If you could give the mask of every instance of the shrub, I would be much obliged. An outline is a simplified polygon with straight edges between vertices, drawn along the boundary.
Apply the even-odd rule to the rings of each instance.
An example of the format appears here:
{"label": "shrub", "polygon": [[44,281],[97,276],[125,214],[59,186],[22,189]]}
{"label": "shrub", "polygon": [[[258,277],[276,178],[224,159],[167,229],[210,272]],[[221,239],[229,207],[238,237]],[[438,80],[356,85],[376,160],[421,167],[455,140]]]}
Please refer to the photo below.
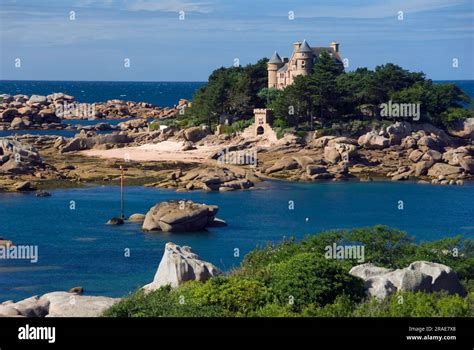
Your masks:
{"label": "shrub", "polygon": [[329,260],[318,254],[310,253],[301,253],[281,263],[269,267],[272,272],[269,279],[268,284],[279,301],[283,304],[293,304],[294,310],[300,310],[304,305],[314,304],[318,306],[322,306],[332,302],[340,295],[345,295],[349,296],[351,300],[359,301],[364,297],[365,293],[362,280],[348,274],[347,270],[337,261]]}
{"label": "shrub", "polygon": [[149,123],[148,127],[150,131],[155,131],[160,130],[160,123],[156,121],[151,121],[153,122]]}
{"label": "shrub", "polygon": [[270,303],[272,304],[267,304],[258,310],[252,311],[247,315],[250,317],[294,317],[301,316],[297,313],[293,312],[289,306],[284,306],[274,303]]}
{"label": "shrub", "polygon": [[231,135],[242,131],[254,123],[252,119],[248,119],[246,120],[239,120],[230,125],[222,125],[221,131],[226,134]]}
{"label": "shrub", "polygon": [[380,129],[387,126],[392,123],[389,121],[375,120],[349,119],[345,118],[347,119],[340,122],[335,122],[329,127],[321,128],[317,130],[317,137],[326,136],[336,136],[357,137],[370,131],[376,129]]}
{"label": "shrub", "polygon": [[127,297],[107,310],[103,315],[109,317],[215,317],[222,316],[224,313],[222,309],[215,305],[198,304],[190,295],[192,290],[200,287],[200,283],[195,284],[193,283],[172,291],[169,286],[163,287],[155,291],[145,294],[143,290],[140,290]]}
{"label": "shrub", "polygon": [[414,293],[412,292],[401,293],[395,294],[381,301],[374,299],[359,305],[353,313],[353,316],[360,317],[459,317],[474,316],[474,294],[470,293],[465,299],[457,295],[448,295],[444,293],[433,293],[429,294],[421,292]]}
{"label": "shrub", "polygon": [[441,122],[444,126],[448,127],[450,126],[455,122],[459,120],[463,120],[474,117],[474,111],[462,108],[448,108],[448,110],[442,113],[441,116]]}
{"label": "shrub", "polygon": [[302,316],[313,317],[350,317],[356,306],[356,304],[348,297],[344,295],[342,296],[338,296],[332,304],[328,304],[322,307],[319,307],[313,304],[311,304],[304,308],[301,313]]}
{"label": "shrub", "polygon": [[218,306],[223,309],[225,314],[230,315],[234,314],[241,316],[264,306],[272,300],[271,292],[268,288],[264,286],[262,282],[256,280],[245,278],[239,278],[235,276],[227,277],[220,276],[212,278],[199,288],[195,290],[193,296],[200,305],[211,305]]}

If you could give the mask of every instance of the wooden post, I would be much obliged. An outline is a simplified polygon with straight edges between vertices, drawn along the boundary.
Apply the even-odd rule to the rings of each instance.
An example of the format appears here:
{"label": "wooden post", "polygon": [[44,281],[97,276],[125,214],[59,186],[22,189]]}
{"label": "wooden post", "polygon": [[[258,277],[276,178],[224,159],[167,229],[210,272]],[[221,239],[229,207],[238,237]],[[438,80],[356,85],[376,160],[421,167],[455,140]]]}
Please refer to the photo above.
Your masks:
{"label": "wooden post", "polygon": [[120,190],[121,212],[121,216],[119,216],[123,219],[125,219],[124,210],[124,170],[123,166],[120,166],[121,175],[120,180]]}

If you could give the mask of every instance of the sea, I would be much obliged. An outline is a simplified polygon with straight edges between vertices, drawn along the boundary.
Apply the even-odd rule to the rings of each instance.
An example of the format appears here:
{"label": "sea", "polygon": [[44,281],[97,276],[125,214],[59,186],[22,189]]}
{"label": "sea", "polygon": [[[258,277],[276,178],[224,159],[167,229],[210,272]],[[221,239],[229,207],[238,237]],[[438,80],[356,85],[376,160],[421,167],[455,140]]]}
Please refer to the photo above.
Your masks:
{"label": "sea", "polygon": [[[191,192],[182,194],[171,190],[129,186],[125,190],[125,214],[146,213],[154,204],[171,199],[187,199],[219,206],[218,216],[227,222],[228,226],[201,232],[173,233],[144,233],[136,222],[118,226],[105,225],[108,219],[120,213],[120,192],[117,186],[88,186],[84,188],[50,190],[52,197],[38,198],[32,193],[0,193],[0,237],[11,240],[18,245],[38,247],[37,262],[28,260],[0,259],[0,302],[9,299],[17,300],[49,292],[83,286],[87,295],[124,296],[152,280],[163,254],[164,245],[168,242],[189,246],[206,261],[210,261],[226,272],[239,265],[246,253],[256,248],[291,237],[298,239],[326,230],[369,226],[380,224],[404,230],[417,241],[428,241],[460,235],[474,240],[474,184],[467,183],[463,186],[436,186],[407,182],[343,182],[295,183],[279,181],[266,181],[251,190],[222,193]],[[117,98],[126,100],[151,102],[162,106],[175,104],[179,98],[189,98],[204,83],[31,82],[15,82],[1,81],[0,93],[45,94],[62,92],[75,96],[79,102],[92,102]],[[474,97],[474,81],[455,81],[469,96]]]}
{"label": "sea", "polygon": [[195,92],[206,83],[204,82],[118,82],[96,81],[38,81],[0,80],[0,94],[7,93],[13,95],[18,94],[33,95],[46,95],[58,92],[62,92],[69,95],[74,96],[76,101],[83,103],[105,102],[114,99],[137,102],[147,102],[162,107],[172,107],[178,104],[180,98],[182,98],[190,100]]}

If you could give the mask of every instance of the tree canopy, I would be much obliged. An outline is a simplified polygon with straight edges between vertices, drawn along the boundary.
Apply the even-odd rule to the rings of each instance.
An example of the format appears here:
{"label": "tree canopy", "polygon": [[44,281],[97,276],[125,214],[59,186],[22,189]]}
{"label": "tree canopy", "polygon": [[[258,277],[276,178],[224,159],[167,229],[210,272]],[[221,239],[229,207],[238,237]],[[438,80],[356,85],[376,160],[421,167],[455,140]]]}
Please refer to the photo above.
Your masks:
{"label": "tree canopy", "polygon": [[232,67],[228,68],[222,67],[212,72],[208,80],[208,83],[197,91],[193,97],[192,106],[185,114],[185,118],[194,118],[197,123],[214,124],[219,116],[224,115],[230,116],[237,120],[250,118],[253,114],[253,109],[264,107],[264,100],[257,93],[267,86],[267,59],[262,59],[255,64],[242,67]]}
{"label": "tree canopy", "polygon": [[[229,116],[234,120],[246,120],[252,117],[254,108],[271,108],[276,118],[275,122],[278,126],[311,129],[353,120],[370,120],[388,118],[380,114],[381,106],[390,102],[401,104],[420,104],[420,118],[407,120],[433,123],[438,126],[446,127],[458,119],[465,119],[473,116],[474,112],[463,108],[469,99],[461,89],[453,84],[442,84],[434,83],[421,72],[411,72],[397,65],[390,63],[378,66],[373,70],[361,68],[345,73],[328,52],[322,52],[310,75],[296,77],[293,84],[282,90],[267,87],[267,59],[262,59],[256,63],[242,67],[219,68],[210,75],[208,83],[196,92],[193,98],[193,103],[182,118],[186,120],[193,120],[195,124],[215,124],[221,115]],[[394,120],[406,119],[406,116],[390,117]]]}

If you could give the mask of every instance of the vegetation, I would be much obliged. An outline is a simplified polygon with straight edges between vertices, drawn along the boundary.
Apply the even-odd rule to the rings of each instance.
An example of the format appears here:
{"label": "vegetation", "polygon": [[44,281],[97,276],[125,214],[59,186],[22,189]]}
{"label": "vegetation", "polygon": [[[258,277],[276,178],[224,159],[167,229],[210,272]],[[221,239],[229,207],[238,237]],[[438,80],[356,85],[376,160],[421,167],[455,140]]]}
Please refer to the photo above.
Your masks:
{"label": "vegetation", "polygon": [[[219,68],[210,75],[208,83],[194,95],[192,107],[186,110],[185,114],[179,117],[180,125],[185,126],[204,124],[215,125],[220,116],[230,116],[234,120],[247,120],[252,118],[254,108],[272,108],[276,117],[275,126],[281,130],[292,128],[299,130],[331,129],[333,125],[342,125],[353,122],[360,122],[368,125],[376,120],[386,119],[391,121],[407,119],[407,117],[381,117],[380,112],[380,104],[390,102],[397,103],[420,103],[421,120],[408,120],[418,122],[427,122],[446,128],[456,121],[474,116],[474,111],[463,107],[469,103],[469,98],[455,84],[435,84],[420,72],[411,72],[391,63],[378,66],[373,70],[361,68],[346,74],[327,52],[323,52],[310,75],[296,77],[293,84],[281,90],[267,88],[267,59],[262,59],[255,64],[244,67]],[[339,128],[341,132],[347,131]]]}
{"label": "vegetation", "polygon": [[[352,120],[367,120],[382,119],[380,112],[380,104],[390,102],[397,103],[420,103],[420,122],[430,122],[438,126],[447,127],[454,120],[467,118],[473,113],[462,108],[462,104],[468,102],[468,98],[455,84],[435,84],[430,80],[426,79],[423,73],[409,72],[394,64],[389,64],[378,66],[373,71],[366,68],[360,68],[352,72],[347,73],[340,71],[330,55],[324,52],[314,67],[313,73],[306,77],[301,76],[295,79],[294,83],[276,95],[267,106],[273,109],[277,117],[286,120],[291,126],[300,127],[309,126],[312,130],[315,122],[321,127],[326,127],[334,123],[346,123]],[[406,120],[406,117],[389,117],[390,120]],[[265,94],[274,96],[272,91]]]}
{"label": "vegetation", "polygon": [[[141,291],[137,291],[108,310],[104,315],[116,317],[155,317],[160,316],[177,317],[181,316],[194,317],[306,317],[390,316],[394,317],[405,316],[421,317],[444,316],[474,316],[474,242],[461,237],[447,238],[432,242],[416,243],[413,238],[401,231],[381,226],[359,229],[330,231],[311,236],[299,242],[289,239],[276,245],[270,244],[247,254],[240,267],[227,276],[214,277],[204,283],[189,282],[176,289],[165,287],[146,295]],[[395,268],[405,267],[413,261],[424,260],[441,263],[449,266],[456,271],[469,293],[467,297],[437,293],[430,294],[405,292],[393,295],[381,301],[365,298],[362,280],[349,275],[350,268],[360,263],[354,260],[334,260],[324,258],[325,247],[334,244],[363,244],[365,248],[365,260],[380,266]]]}
{"label": "vegetation", "polygon": [[258,92],[267,86],[267,59],[262,59],[255,64],[242,67],[219,68],[212,73],[208,79],[208,83],[197,91],[193,97],[192,107],[187,109],[184,115],[178,118],[185,122],[195,124],[206,124],[210,126],[216,124],[219,117],[224,115],[232,117],[235,120],[244,120],[253,117],[253,108],[260,108],[264,106],[264,101],[259,97]]}
{"label": "vegetation", "polygon": [[246,128],[250,126],[253,122],[253,120],[249,119],[247,120],[239,120],[235,122],[230,125],[222,125],[222,133],[230,135],[243,131]]}

